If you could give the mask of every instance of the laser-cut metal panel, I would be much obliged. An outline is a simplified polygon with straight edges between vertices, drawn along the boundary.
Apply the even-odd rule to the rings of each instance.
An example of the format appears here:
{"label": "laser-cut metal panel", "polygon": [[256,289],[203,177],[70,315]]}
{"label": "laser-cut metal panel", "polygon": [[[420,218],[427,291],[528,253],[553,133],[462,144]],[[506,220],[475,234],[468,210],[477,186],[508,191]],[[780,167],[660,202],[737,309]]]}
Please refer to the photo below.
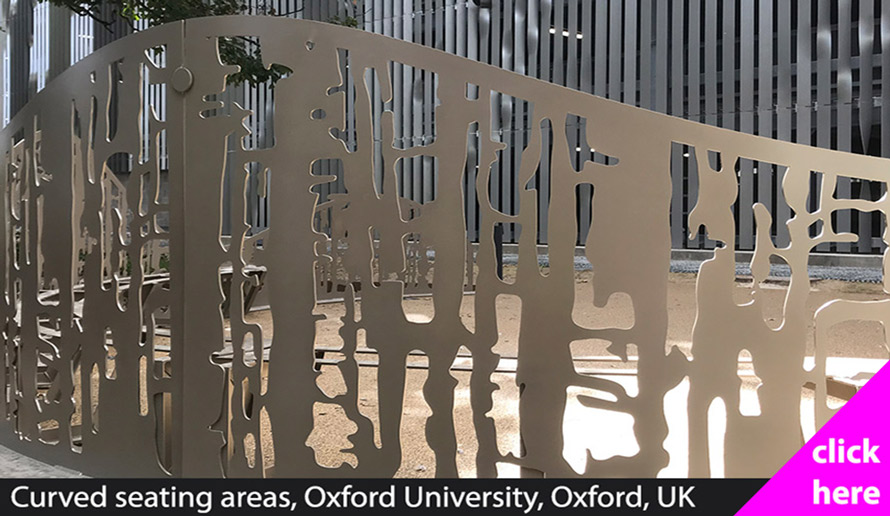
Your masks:
{"label": "laser-cut metal panel", "polygon": [[[176,472],[171,414],[180,399],[178,383],[170,375],[182,373],[177,339],[164,341],[156,331],[159,321],[183,310],[171,290],[180,279],[161,269],[160,263],[180,252],[181,222],[169,216],[178,206],[167,197],[168,173],[160,168],[159,134],[166,132],[171,155],[182,156],[181,130],[160,120],[178,117],[175,106],[163,111],[143,99],[149,87],[164,88],[170,69],[157,66],[159,53],[165,52],[168,66],[180,57],[180,27],[173,25],[135,36],[87,58],[44,89],[2,132],[0,152],[4,160],[2,211],[6,252],[0,258],[5,296],[3,306],[4,341],[3,410],[6,420],[2,441],[35,456],[95,474],[153,476]],[[181,166],[174,166],[169,173],[181,175]]]}
{"label": "laser-cut metal panel", "polygon": [[[265,17],[226,17],[193,20],[146,31],[109,45],[50,84],[4,131],[5,302],[4,441],[36,455],[98,474],[213,476],[390,476],[404,472],[404,458],[416,443],[406,443],[400,427],[418,395],[429,411],[423,435],[437,476],[458,476],[455,363],[466,361],[477,476],[494,476],[505,463],[552,476],[653,476],[668,464],[665,395],[688,377],[689,475],[707,477],[711,472],[708,414],[718,397],[728,409],[724,472],[731,476],[771,475],[801,444],[800,391],[804,383],[824,384],[824,354],[813,371],[803,369],[807,332],[807,253],[822,242],[855,242],[857,235],[833,233],[832,212],[852,208],[886,214],[886,202],[835,198],[834,185],[843,176],[886,182],[886,161],[748,136],[640,110],[416,45],[329,24]],[[688,226],[719,246],[699,275],[691,360],[676,346],[666,349],[671,202],[671,164],[686,147],[698,186]],[[227,95],[226,76],[236,69],[220,62],[216,47],[220,37],[244,37],[261,45],[264,61],[294,70],[277,84],[268,114],[275,132],[253,139],[242,122],[249,114]],[[752,206],[758,232],[750,297],[736,301],[733,246],[738,175],[754,169],[750,162],[779,169],[785,176],[780,192],[795,218]],[[636,454],[570,464],[564,456],[570,402],[595,415],[614,411],[632,417]],[[521,303],[515,377],[521,450],[501,452],[502,431],[491,416],[508,323],[497,308],[506,295]],[[769,273],[770,256],[781,257],[793,271],[780,328],[764,322],[758,285]],[[595,340],[606,342],[603,352],[638,364],[631,384],[578,368],[574,346]],[[760,379],[760,417],[739,413],[738,356],[748,350]],[[512,277],[497,274],[494,234],[501,227],[519,241],[519,263]],[[820,312],[826,324],[853,318],[865,306],[871,320],[888,320],[884,303],[834,303]],[[395,134],[393,117],[431,103],[422,141]],[[359,353],[375,353],[376,419],[364,412]],[[584,316],[622,299],[631,302],[632,323],[590,323]],[[332,393],[320,387],[319,352],[332,341],[340,358],[324,365],[342,378],[342,388]],[[155,116],[141,95],[149,82],[166,84],[166,113]],[[575,285],[575,242],[580,241],[594,269],[592,284]],[[430,291],[433,316],[422,318],[405,310],[405,294]],[[271,323],[259,324],[244,312],[259,288],[266,292]],[[318,430],[319,406],[331,407],[348,422],[336,432]],[[338,465],[318,462],[318,442],[351,454]],[[807,210],[812,173],[822,174],[819,209]],[[463,213],[479,214],[478,249],[473,251]],[[775,246],[768,230],[773,220],[787,227],[788,245]],[[498,183],[496,171],[510,161],[518,171],[515,185]],[[267,227],[252,226],[252,209],[268,203]],[[170,171],[161,171],[157,147],[163,131]],[[319,300],[343,295],[341,312],[325,311]],[[524,142],[509,136],[516,119],[530,131]],[[427,371],[420,385],[408,373],[420,360]],[[165,44],[163,69],[150,62],[156,46]],[[401,74],[410,67],[421,80],[407,89]],[[536,203],[540,190],[552,200],[544,214]],[[468,324],[464,290],[475,290]],[[547,246],[540,252],[535,237],[546,226]],[[71,415],[81,413],[81,444]],[[538,252],[546,254],[549,268],[539,268]]]}

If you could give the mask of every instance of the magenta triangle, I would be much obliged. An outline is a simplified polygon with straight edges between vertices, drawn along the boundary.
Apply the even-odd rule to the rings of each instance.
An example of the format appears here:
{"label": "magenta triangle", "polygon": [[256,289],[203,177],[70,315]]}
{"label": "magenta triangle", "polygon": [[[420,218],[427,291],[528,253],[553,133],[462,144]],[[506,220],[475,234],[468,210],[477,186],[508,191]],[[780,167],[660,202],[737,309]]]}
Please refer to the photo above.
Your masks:
{"label": "magenta triangle", "polygon": [[[763,486],[736,515],[755,516],[778,514],[785,516],[798,515],[890,514],[890,409],[890,366],[886,365],[872,378]],[[841,439],[846,450],[865,443],[879,462],[848,463],[845,455],[844,463],[840,463],[838,457]],[[835,463],[828,463],[831,439],[835,444]],[[853,448],[852,460],[862,460],[862,450]],[[816,462],[813,451],[818,447],[818,457],[826,463]],[[820,489],[816,490],[815,481]]]}

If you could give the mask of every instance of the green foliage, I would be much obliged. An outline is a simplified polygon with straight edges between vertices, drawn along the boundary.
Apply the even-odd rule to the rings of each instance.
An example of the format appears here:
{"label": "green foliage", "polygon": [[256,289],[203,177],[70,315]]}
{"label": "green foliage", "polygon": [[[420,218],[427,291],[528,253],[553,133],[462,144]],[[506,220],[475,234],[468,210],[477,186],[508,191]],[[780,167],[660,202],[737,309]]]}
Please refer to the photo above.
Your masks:
{"label": "green foliage", "polygon": [[[158,258],[158,270],[150,266],[144,271],[144,274],[153,274],[161,272],[167,273],[169,272],[170,260],[168,254],[164,253]],[[133,265],[129,254],[127,254],[127,260],[125,266],[126,275],[131,277]]]}
{"label": "green foliage", "polygon": [[327,20],[328,23],[354,28],[358,28],[358,21],[356,18],[347,16],[341,19],[339,16],[335,16]]}
{"label": "green foliage", "polygon": [[160,25],[166,23],[196,17],[241,14],[246,12],[247,7],[243,0],[215,0],[211,1],[201,0],[38,0],[47,1],[54,5],[65,7],[82,16],[88,16],[108,27],[119,17],[131,23],[140,20],[147,20],[150,26]]}
{"label": "green foliage", "polygon": [[278,64],[273,64],[267,69],[263,62],[259,42],[251,38],[241,37],[233,38],[232,37],[220,38],[219,47],[220,58],[223,63],[236,65],[240,66],[240,71],[229,75],[227,79],[229,84],[238,84],[245,82],[255,85],[270,81],[272,86],[285,75],[292,72],[288,67]]}
{"label": "green foliage", "polygon": [[[116,20],[123,19],[133,28],[137,21],[146,21],[149,27],[196,17],[247,14],[278,16],[273,8],[254,8],[251,12],[245,0],[37,0],[42,2],[47,1],[54,5],[68,8],[78,15],[90,17],[106,27],[111,27]],[[229,84],[239,84],[245,82],[254,85],[269,82],[273,85],[284,76],[293,71],[283,65],[273,64],[267,69],[263,62],[260,45],[256,39],[245,37],[220,38],[219,49],[222,63],[240,65],[240,71],[227,77]],[[355,18],[349,17],[342,19],[335,17],[327,21],[334,24],[357,28],[358,22]]]}

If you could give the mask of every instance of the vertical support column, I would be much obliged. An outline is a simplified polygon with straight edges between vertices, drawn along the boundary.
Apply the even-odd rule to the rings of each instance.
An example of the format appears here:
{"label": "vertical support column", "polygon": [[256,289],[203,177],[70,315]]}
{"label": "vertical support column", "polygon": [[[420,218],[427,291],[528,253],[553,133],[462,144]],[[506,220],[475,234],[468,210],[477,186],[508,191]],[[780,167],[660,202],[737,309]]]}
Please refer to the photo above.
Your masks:
{"label": "vertical support column", "polygon": [[[674,29],[672,33],[671,58],[672,62],[671,109],[670,115],[682,118],[686,116],[685,103],[686,96],[683,82],[687,68],[684,65],[685,48],[683,43],[684,27],[684,7],[682,3],[677,2],[672,5],[672,21]],[[672,151],[670,166],[672,189],[672,201],[670,211],[670,220],[672,247],[676,249],[683,249],[688,247],[688,235],[685,234],[684,227],[685,214],[684,209],[684,178],[686,167],[683,157]]]}
{"label": "vertical support column", "polygon": [[49,5],[49,62],[47,83],[57,76],[70,66],[71,59],[71,18],[72,14],[70,10],[66,8],[53,5]]}
{"label": "vertical support column", "polygon": [[[812,145],[812,108],[813,104],[812,93],[812,47],[811,43],[812,29],[811,21],[812,15],[811,2],[805,1],[799,3],[797,33],[797,68],[796,72],[797,82],[796,113],[796,142],[806,145]],[[808,210],[815,211],[815,203],[817,198],[811,194],[811,198]],[[809,192],[815,192],[815,186],[808,183]],[[815,236],[812,232],[809,236]]]}
{"label": "vertical support column", "polygon": [[[742,133],[754,133],[754,10],[755,6],[753,0],[743,0],[740,4],[740,50],[739,97],[739,128]],[[751,250],[754,246],[754,221],[753,212],[751,208],[754,202],[754,179],[752,161],[744,160],[740,163],[739,192],[739,205],[740,209],[738,225],[739,239],[738,246],[739,250]]]}
{"label": "vertical support column", "polygon": [[[737,42],[736,19],[736,0],[728,0],[723,3],[722,24],[722,60],[720,73],[722,77],[721,104],[721,127],[727,128],[731,130],[737,130],[736,96],[736,77],[737,67],[736,58]],[[738,249],[740,241],[739,223],[735,223],[735,241],[731,244]],[[737,222],[739,219],[739,212],[744,208],[738,203],[734,203],[733,208]],[[735,163],[730,163],[726,170],[736,175]]]}
{"label": "vertical support column", "polygon": [[[838,7],[837,73],[836,85],[837,89],[836,146],[837,150],[848,152],[852,151],[853,95],[852,46],[852,30],[846,28],[852,25],[851,11],[852,6],[849,0],[839,0]],[[852,233],[852,210],[837,210],[837,233]],[[852,197],[852,181],[850,177],[842,176],[837,178],[836,194],[835,199],[848,199]],[[850,242],[841,242],[837,244],[837,252],[847,253],[852,252],[853,248]]]}
{"label": "vertical support column", "polygon": [[31,0],[19,0],[14,5],[10,15],[9,25],[10,43],[10,82],[9,86],[10,98],[8,117],[11,119],[27,102],[30,96],[30,42],[33,31],[33,8]]}
{"label": "vertical support column", "polygon": [[652,78],[652,17],[653,11],[652,0],[641,0],[639,11],[640,26],[639,33],[639,40],[640,62],[639,66],[640,86],[640,98],[639,107],[650,109],[652,108],[652,94],[651,90]]}
{"label": "vertical support column", "polygon": [[[6,74],[1,72],[0,73],[0,100],[0,126],[5,122],[5,119],[10,115],[6,111],[6,100],[5,96],[8,90],[8,86],[6,82]],[[2,60],[6,58],[8,47],[8,38],[4,35],[0,35],[0,71],[2,71],[5,64]],[[1,20],[8,29],[9,20],[5,12],[0,14],[0,15],[5,17]]]}
{"label": "vertical support column", "polygon": [[[832,62],[831,58],[833,41],[831,28],[830,11],[830,0],[818,0],[817,9],[816,58],[816,146],[824,148],[831,148],[832,114],[831,68]],[[823,243],[818,245],[816,249],[821,252],[826,252],[831,250],[829,243]],[[822,185],[818,182],[813,186],[814,191],[821,192]]]}
{"label": "vertical support column", "polygon": [[181,123],[170,123],[168,137],[170,156],[180,158],[170,164],[170,181],[171,229],[171,246],[180,253],[171,253],[171,290],[178,307],[172,319],[173,351],[180,354],[180,401],[174,408],[174,429],[180,454],[174,457],[178,476],[212,478],[224,475],[220,459],[225,440],[219,425],[226,425],[224,409],[227,375],[209,360],[210,353],[223,339],[219,316],[219,305],[213,301],[222,302],[218,269],[222,253],[218,231],[208,231],[213,227],[218,228],[220,215],[219,190],[208,187],[212,173],[221,174],[227,158],[226,146],[218,143],[230,131],[222,116],[206,119],[200,117],[205,94],[219,90],[221,71],[206,58],[215,52],[216,40],[199,34],[190,34],[188,22],[183,22],[179,65],[167,62],[174,69],[168,106],[168,117]]}
{"label": "vertical support column", "polygon": [[[185,286],[182,281],[185,277],[185,254],[186,249],[185,226],[185,195],[184,180],[186,143],[184,93],[177,91],[171,72],[166,99],[166,114],[168,122],[166,132],[167,165],[169,182],[168,204],[169,208],[169,241],[170,303],[171,355],[178,357],[179,371],[173,370],[173,376],[177,389],[172,396],[170,411],[170,433],[172,444],[172,474],[177,477],[186,476],[184,461],[186,417],[186,407],[185,377],[188,372],[185,340]],[[181,66],[184,60],[184,23],[180,22],[182,26],[177,39],[168,43],[165,59],[168,70],[174,70]]]}
{"label": "vertical support column", "polygon": [[[780,2],[778,6],[778,12],[776,28],[776,35],[778,51],[777,67],[776,118],[776,132],[778,140],[787,141],[792,141],[792,36],[790,30],[792,26],[792,13],[791,2]],[[785,174],[787,170],[782,167],[777,167],[775,171],[776,210],[774,216],[776,223],[776,246],[785,247],[790,244],[790,235],[787,224],[791,217],[791,209],[786,200],[783,187]]]}
{"label": "vertical support column", "polygon": [[[873,0],[862,0],[860,4],[858,40],[860,61],[859,74],[860,92],[858,102],[860,137],[863,154],[870,154],[870,147],[874,106],[873,78],[874,74],[874,34],[875,24],[874,11],[875,5]],[[873,212],[860,212],[857,249],[859,253],[871,253],[873,249]],[[874,184],[870,181],[862,181],[859,198],[870,200],[875,198],[873,190],[878,188],[879,183]]]}
{"label": "vertical support column", "polygon": [[[773,17],[773,0],[760,0],[758,7],[758,19],[759,23],[757,40],[758,50],[756,103],[757,111],[757,134],[767,138],[773,138],[775,106],[773,99],[774,92],[773,83],[773,38],[775,27]],[[775,225],[777,214],[773,195],[774,179],[774,167],[771,163],[758,162],[755,171],[756,177],[757,202],[764,204],[773,216],[773,220]],[[772,234],[772,228],[755,227],[755,231],[764,231]]]}
{"label": "vertical support column", "polygon": [[[885,52],[884,49],[890,49],[890,0],[881,0],[880,26],[881,50],[880,62],[881,66],[881,97],[880,120],[881,127],[890,127],[890,52]],[[884,256],[883,263],[886,272],[890,266],[890,248],[886,247],[888,234],[887,229],[887,221],[884,217],[881,221],[881,233],[884,238],[881,245]],[[880,156],[885,157],[890,157],[890,131],[881,131]],[[886,186],[881,186],[881,197],[886,193]],[[889,284],[885,273],[885,291]]]}

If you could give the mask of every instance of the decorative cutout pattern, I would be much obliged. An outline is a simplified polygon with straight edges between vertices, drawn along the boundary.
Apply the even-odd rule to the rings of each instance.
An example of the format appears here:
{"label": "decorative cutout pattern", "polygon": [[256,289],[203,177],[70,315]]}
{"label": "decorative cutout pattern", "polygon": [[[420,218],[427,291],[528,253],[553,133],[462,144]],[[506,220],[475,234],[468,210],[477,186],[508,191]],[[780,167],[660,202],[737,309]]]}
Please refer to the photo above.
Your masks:
{"label": "decorative cutout pattern", "polygon": [[[866,315],[869,320],[890,321],[887,303],[838,301],[824,306],[816,317],[816,368],[803,368],[812,313],[807,310],[807,254],[820,243],[856,241],[857,235],[833,233],[832,213],[847,209],[887,214],[888,202],[835,198],[838,176],[886,182],[888,162],[729,132],[632,108],[415,45],[341,27],[289,19],[232,17],[188,21],[134,34],[83,60],[40,93],[1,134],[5,254],[0,255],[3,290],[2,442],[46,460],[100,475],[265,476],[389,476],[406,473],[405,446],[418,446],[437,476],[458,476],[459,441],[471,436],[477,476],[495,476],[505,464],[550,476],[654,476],[668,464],[665,395],[688,383],[689,475],[711,475],[711,408],[726,407],[725,475],[769,476],[801,446],[801,385],[816,383],[818,423],[826,421],[825,355],[819,346],[825,326]],[[719,246],[699,274],[691,360],[675,346],[666,353],[672,148],[679,144],[693,152],[699,188],[688,222]],[[778,165],[785,175],[780,193],[794,215],[775,221],[787,229],[788,245],[778,248],[769,235],[775,215],[754,204],[758,235],[750,297],[740,304],[734,299],[736,171],[742,158]],[[228,99],[225,78],[236,70],[219,62],[217,38],[234,34],[259,38],[265,60],[294,70],[274,91],[275,132],[260,146],[247,146],[246,111]],[[625,456],[566,460],[567,437],[586,436],[571,424],[592,424],[603,411],[621,413],[637,443]],[[438,104],[431,119],[411,137],[393,132],[394,105],[410,109],[412,92],[401,91],[393,77],[408,65],[424,71],[423,98]],[[768,276],[771,256],[783,259],[793,274],[779,325],[764,321],[759,284]],[[740,413],[739,362],[749,356],[757,373],[760,415]],[[510,279],[496,273],[495,227],[518,238],[519,264]],[[528,141],[515,141],[497,110],[501,96],[523,99]],[[598,350],[637,367],[625,379],[586,369],[577,362]],[[521,444],[509,447],[491,411],[505,400],[514,402]],[[593,283],[575,287],[575,250],[579,241],[594,270]],[[614,303],[627,307],[632,322],[579,318]],[[478,202],[478,247],[467,240],[467,202]],[[403,428],[425,423],[425,443],[405,443]],[[499,398],[496,376],[513,373],[514,395]],[[517,185],[498,185],[497,169],[517,166]],[[265,321],[244,310],[264,295],[270,307]],[[146,103],[146,87],[166,90],[164,108]],[[809,200],[811,172],[821,173],[818,208]],[[512,194],[509,214],[492,208],[490,199]],[[546,189],[552,201],[544,214],[536,204],[536,189]],[[520,306],[518,321],[500,317],[505,302]],[[258,205],[267,208],[265,227],[250,224]],[[333,436],[318,428],[326,419],[347,433]],[[518,324],[518,342],[506,342],[504,327]],[[579,234],[578,216],[592,221],[588,235]],[[568,405],[595,417],[567,418]],[[535,238],[545,228],[548,246],[540,251]],[[408,294],[429,294],[422,308]],[[151,57],[163,44],[164,62]]]}

